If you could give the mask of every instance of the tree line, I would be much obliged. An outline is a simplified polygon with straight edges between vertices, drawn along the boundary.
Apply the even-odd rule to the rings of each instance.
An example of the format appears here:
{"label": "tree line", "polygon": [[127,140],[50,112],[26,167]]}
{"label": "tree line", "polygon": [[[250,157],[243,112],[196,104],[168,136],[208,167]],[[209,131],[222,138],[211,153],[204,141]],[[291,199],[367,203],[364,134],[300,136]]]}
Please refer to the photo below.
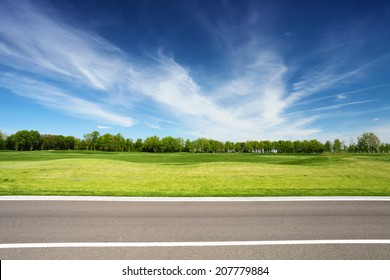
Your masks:
{"label": "tree line", "polygon": [[102,135],[97,131],[85,134],[82,140],[73,136],[42,134],[35,130],[20,130],[14,134],[7,136],[0,131],[0,150],[7,150],[23,151],[44,150],[85,150],[135,152],[170,153],[179,152],[206,153],[242,152],[247,153],[318,153],[390,153],[390,144],[381,143],[378,137],[372,132],[367,132],[358,137],[356,143],[351,143],[348,145],[338,139],[322,143],[315,139],[311,140],[295,141],[284,140],[274,141],[265,140],[257,141],[233,142],[229,141],[223,142],[211,139],[203,138],[199,138],[195,140],[176,138],[169,136],[161,138],[157,136],[153,136],[143,139],[139,138],[135,140],[129,138],[125,138],[119,133],[115,135],[107,133]]}

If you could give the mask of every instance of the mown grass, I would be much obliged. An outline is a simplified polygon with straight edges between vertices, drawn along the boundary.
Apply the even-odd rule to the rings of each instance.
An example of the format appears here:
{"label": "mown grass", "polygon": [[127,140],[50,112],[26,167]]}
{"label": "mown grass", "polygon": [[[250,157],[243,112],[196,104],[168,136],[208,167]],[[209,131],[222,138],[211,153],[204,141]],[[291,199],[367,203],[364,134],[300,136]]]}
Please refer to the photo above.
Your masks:
{"label": "mown grass", "polygon": [[82,152],[66,151],[37,151],[33,152],[0,152],[0,195],[94,195],[117,196],[291,196],[316,195],[321,196],[390,195],[390,155],[287,155],[229,154],[193,154],[185,153],[163,154],[135,153],[110,153],[87,151]]}

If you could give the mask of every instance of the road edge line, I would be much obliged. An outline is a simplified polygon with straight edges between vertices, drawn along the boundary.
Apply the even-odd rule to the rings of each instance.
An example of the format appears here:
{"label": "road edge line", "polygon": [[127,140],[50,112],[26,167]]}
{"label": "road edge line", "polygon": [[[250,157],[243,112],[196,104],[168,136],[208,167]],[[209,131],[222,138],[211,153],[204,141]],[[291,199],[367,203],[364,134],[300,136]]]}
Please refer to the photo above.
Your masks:
{"label": "road edge line", "polygon": [[96,248],[109,247],[113,248],[122,247],[212,247],[235,246],[267,246],[290,245],[330,245],[367,244],[390,244],[390,239],[352,239],[350,240],[281,240],[259,241],[234,241],[188,242],[88,242],[66,243],[24,243],[4,244],[0,244],[0,249],[18,249],[51,248]]}

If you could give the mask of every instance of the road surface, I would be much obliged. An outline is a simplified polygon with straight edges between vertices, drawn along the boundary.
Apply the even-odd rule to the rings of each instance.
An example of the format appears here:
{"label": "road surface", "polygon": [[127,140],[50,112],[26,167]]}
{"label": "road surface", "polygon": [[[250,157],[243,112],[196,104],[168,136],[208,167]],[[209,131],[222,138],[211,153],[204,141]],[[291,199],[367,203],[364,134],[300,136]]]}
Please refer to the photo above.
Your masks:
{"label": "road surface", "polygon": [[211,202],[179,201],[175,202],[115,201],[0,201],[0,259],[390,259],[390,201],[237,201]]}

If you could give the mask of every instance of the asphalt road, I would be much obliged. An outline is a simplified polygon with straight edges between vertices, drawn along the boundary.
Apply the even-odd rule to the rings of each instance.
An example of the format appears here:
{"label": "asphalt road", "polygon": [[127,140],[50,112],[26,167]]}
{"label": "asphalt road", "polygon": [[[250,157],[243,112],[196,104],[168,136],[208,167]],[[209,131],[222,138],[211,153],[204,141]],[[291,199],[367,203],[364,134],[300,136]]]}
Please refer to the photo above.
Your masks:
{"label": "asphalt road", "polygon": [[[127,242],[190,242],[235,241],[304,240],[335,240],[390,239],[390,201],[315,201],[249,202],[146,202],[72,201],[0,201],[0,244],[30,243]],[[0,259],[390,259],[390,244],[318,244],[316,245],[258,245],[236,246],[158,247],[130,247],[112,248],[108,247],[70,248],[20,248],[0,249]]]}

